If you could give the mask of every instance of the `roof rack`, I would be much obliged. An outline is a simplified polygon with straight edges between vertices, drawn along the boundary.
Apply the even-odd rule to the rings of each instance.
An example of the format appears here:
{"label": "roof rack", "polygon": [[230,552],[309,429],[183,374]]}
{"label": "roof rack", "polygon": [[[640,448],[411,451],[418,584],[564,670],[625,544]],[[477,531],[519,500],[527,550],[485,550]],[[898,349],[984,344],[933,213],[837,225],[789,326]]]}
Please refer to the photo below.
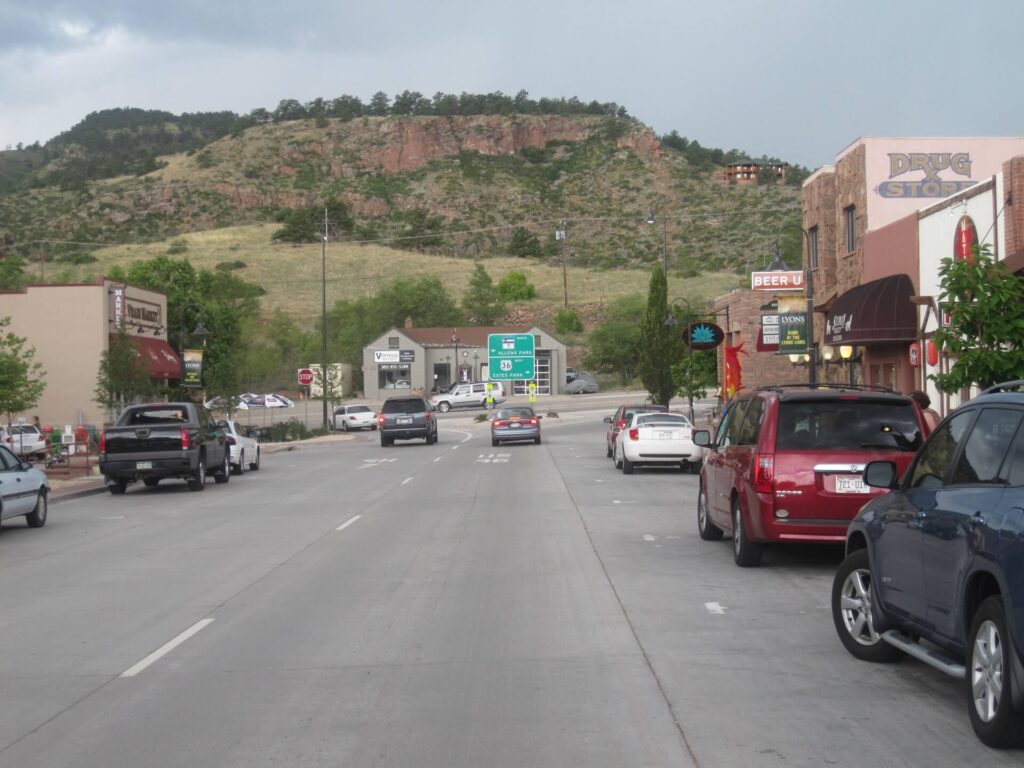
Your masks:
{"label": "roof rack", "polygon": [[982,395],[1014,391],[1020,391],[1024,386],[1024,380],[1013,380],[992,385],[981,392]]}
{"label": "roof rack", "polygon": [[796,389],[829,390],[843,390],[872,391],[890,393],[897,393],[892,388],[880,385],[852,384],[821,382],[812,384],[804,382],[802,383],[790,383],[763,385],[758,389],[773,390]]}

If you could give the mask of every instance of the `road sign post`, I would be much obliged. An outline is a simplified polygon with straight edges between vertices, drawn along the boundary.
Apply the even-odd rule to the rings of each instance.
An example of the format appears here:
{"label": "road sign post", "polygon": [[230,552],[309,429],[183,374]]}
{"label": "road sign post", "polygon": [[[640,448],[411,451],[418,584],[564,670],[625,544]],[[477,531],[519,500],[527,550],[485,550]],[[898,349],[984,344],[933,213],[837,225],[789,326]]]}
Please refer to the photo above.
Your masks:
{"label": "road sign post", "polygon": [[488,334],[488,375],[491,380],[496,381],[531,380],[535,379],[535,349],[534,336],[530,334]]}
{"label": "road sign post", "polygon": [[314,374],[312,370],[307,368],[303,368],[298,370],[298,383],[303,386],[310,386],[314,380]]}

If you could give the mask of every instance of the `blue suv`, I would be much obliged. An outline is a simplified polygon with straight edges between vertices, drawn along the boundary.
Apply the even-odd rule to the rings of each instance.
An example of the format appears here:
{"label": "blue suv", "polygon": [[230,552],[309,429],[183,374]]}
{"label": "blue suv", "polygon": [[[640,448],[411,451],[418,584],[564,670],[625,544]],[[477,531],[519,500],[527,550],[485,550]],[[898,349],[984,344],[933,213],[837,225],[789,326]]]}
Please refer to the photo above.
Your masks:
{"label": "blue suv", "polygon": [[865,483],[891,491],[867,503],[848,527],[845,559],[834,578],[831,601],[834,624],[844,646],[854,656],[865,661],[891,662],[907,654],[962,680],[970,722],[980,740],[993,748],[1024,744],[1024,422],[1024,380],[994,386],[951,413],[930,436],[901,478],[892,461],[872,461],[863,469]]}

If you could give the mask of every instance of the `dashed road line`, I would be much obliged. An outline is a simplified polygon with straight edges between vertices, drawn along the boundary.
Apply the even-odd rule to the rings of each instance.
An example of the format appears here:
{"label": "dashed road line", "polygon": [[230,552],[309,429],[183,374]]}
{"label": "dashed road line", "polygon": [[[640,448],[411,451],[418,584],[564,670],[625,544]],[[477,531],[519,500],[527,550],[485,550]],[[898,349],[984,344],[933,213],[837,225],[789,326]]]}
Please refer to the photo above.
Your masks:
{"label": "dashed road line", "polygon": [[201,620],[149,655],[132,667],[122,673],[119,677],[134,677],[203,629],[214,621],[213,617]]}
{"label": "dashed road line", "polygon": [[356,515],[347,521],[336,528],[335,531],[341,531],[343,530],[357,521],[361,518],[361,515]]}

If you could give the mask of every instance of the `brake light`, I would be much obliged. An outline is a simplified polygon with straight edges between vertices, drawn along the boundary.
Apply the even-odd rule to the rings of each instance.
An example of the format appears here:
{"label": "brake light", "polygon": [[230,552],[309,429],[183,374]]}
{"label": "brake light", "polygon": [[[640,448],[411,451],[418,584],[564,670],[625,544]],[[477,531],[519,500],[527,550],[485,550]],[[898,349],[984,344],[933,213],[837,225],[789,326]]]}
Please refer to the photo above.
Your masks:
{"label": "brake light", "polygon": [[494,423],[494,427],[503,427],[507,425],[507,422],[502,420],[495,420]]}
{"label": "brake light", "polygon": [[773,492],[774,476],[774,458],[773,454],[757,454],[755,458],[756,462],[754,482],[754,488],[757,493],[769,493]]}
{"label": "brake light", "polygon": [[190,445],[190,439],[188,430],[185,428],[181,428],[181,449],[185,450],[189,449]]}
{"label": "brake light", "polygon": [[385,418],[383,414],[381,413],[382,414],[378,414],[378,418],[377,418],[379,426],[383,426],[385,423]]}
{"label": "brake light", "polygon": [[535,425],[538,423],[536,419],[535,418],[531,418],[524,421],[528,424],[531,425]]}
{"label": "brake light", "polygon": [[235,438],[232,436],[227,436],[225,441],[227,445],[232,446],[236,444]]}
{"label": "brake light", "polygon": [[100,436],[99,443],[99,453],[106,453],[106,433],[102,432]]}
{"label": "brake light", "polygon": [[427,424],[431,421],[431,412],[429,411],[425,411],[424,414],[424,419]]}
{"label": "brake light", "polygon": [[634,427],[628,430],[629,439],[635,441],[639,439],[639,429],[636,427]]}

